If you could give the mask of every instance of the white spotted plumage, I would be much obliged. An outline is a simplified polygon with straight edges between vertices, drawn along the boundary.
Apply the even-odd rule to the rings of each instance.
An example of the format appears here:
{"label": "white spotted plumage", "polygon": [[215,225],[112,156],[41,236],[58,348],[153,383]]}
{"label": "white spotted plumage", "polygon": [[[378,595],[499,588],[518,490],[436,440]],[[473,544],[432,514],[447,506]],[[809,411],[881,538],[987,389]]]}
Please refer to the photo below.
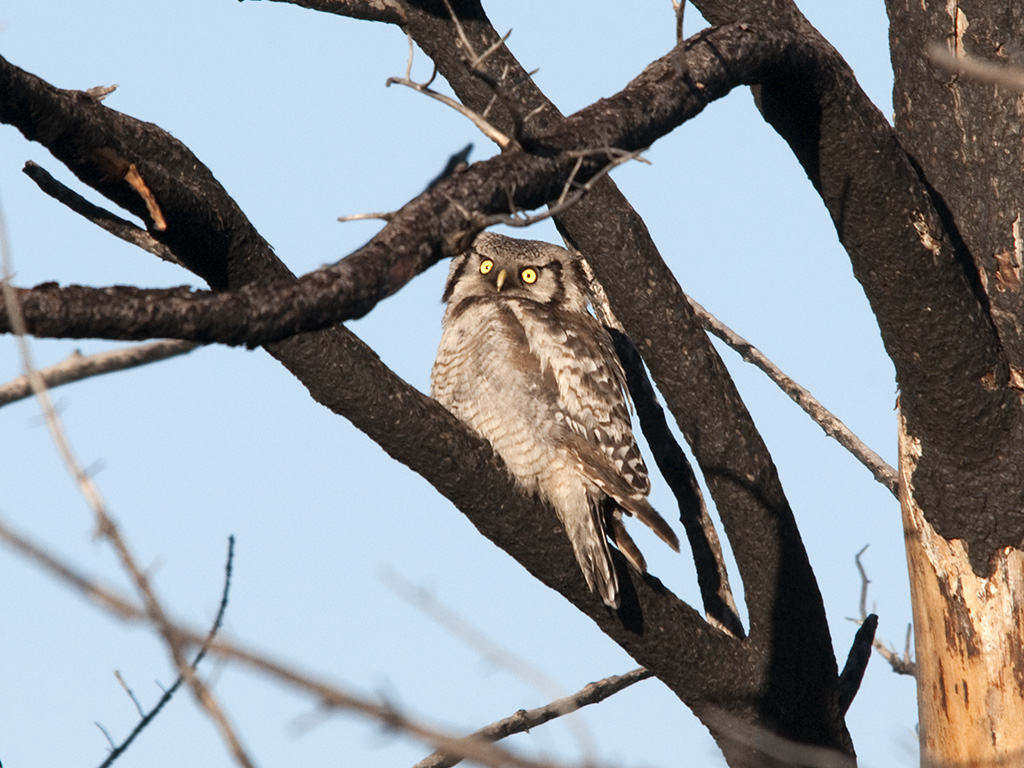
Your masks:
{"label": "white spotted plumage", "polygon": [[609,535],[638,572],[646,570],[644,560],[622,525],[622,512],[637,516],[673,548],[678,549],[677,536],[646,500],[651,485],[631,430],[623,371],[607,332],[588,311],[588,295],[580,264],[564,249],[550,244],[482,233],[467,252],[454,258],[443,297],[447,303],[440,346],[432,372],[432,396],[490,443],[521,486],[549,501],[563,525],[587,583],[611,607],[619,606],[618,582],[609,551]]}

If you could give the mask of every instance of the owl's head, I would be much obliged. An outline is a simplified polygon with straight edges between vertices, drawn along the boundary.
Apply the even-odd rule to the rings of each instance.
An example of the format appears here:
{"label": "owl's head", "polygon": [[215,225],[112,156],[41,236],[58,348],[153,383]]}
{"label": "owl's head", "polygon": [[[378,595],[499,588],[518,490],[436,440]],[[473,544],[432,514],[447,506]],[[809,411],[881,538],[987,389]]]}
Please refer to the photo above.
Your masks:
{"label": "owl's head", "polygon": [[545,242],[512,238],[483,231],[468,250],[453,260],[443,296],[444,302],[455,303],[470,297],[486,297],[529,300],[565,310],[585,312],[588,304],[585,278],[579,261],[565,249]]}

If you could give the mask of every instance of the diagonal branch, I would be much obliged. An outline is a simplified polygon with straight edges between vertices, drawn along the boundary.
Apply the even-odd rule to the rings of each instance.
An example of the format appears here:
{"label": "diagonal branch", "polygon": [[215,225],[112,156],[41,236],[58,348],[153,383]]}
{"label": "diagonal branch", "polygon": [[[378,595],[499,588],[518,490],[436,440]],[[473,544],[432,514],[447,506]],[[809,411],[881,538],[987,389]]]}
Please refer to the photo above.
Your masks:
{"label": "diagonal branch", "polygon": [[[196,349],[198,345],[188,342],[173,340],[152,342],[85,356],[76,351],[63,361],[37,371],[48,389],[106,373],[124,370],[188,353]],[[0,407],[32,396],[32,388],[27,376],[22,375],[0,386]]]}
{"label": "diagonal branch", "polygon": [[[474,732],[470,738],[493,742],[518,733],[522,733],[589,705],[598,703],[639,681],[649,678],[653,673],[640,667],[625,674],[612,676],[589,684],[575,693],[530,710],[520,710],[512,715],[485,726]],[[450,768],[462,761],[461,756],[454,756],[442,750],[434,753],[415,764],[412,768]]]}
{"label": "diagonal branch", "polygon": [[[755,81],[774,68],[810,66],[815,52],[797,37],[763,27],[733,24],[686,42],[690,74],[685,82],[674,73],[672,53],[654,63],[619,94],[580,111],[528,146],[474,165],[406,205],[369,244],[335,265],[306,275],[298,283],[267,288],[252,286],[218,294],[181,288],[149,290],[120,286],[101,289],[47,285],[17,292],[30,331],[37,336],[87,336],[124,339],[173,338],[254,346],[361,316],[425,268],[461,249],[480,226],[466,211],[485,215],[539,207],[558,196],[569,178],[584,184],[614,158],[604,156],[643,149],[740,83]],[[58,121],[39,122],[37,114],[54,112],[63,101],[77,100],[81,115],[100,121],[109,117],[109,110],[87,95],[58,90],[0,58],[0,120],[16,125],[28,138],[39,140],[63,159],[74,156],[76,173],[145,219],[150,219],[151,200],[141,198],[128,176],[141,178],[148,189],[163,190],[166,171],[152,155],[143,157],[126,144],[99,147],[84,136],[67,144],[68,134],[57,130]],[[151,223],[151,235],[173,248],[186,226],[174,217],[173,201],[160,199],[160,209],[168,208],[166,229]],[[616,148],[612,154],[594,150],[602,147]]]}
{"label": "diagonal branch", "polygon": [[898,480],[896,470],[860,440],[842,421],[820,403],[810,392],[784,373],[758,349],[719,320],[691,297],[686,296],[704,327],[740,354],[743,360],[756,366],[766,374],[825,431],[852,454],[871,471],[877,481],[886,486],[894,495],[898,493]]}
{"label": "diagonal branch", "polygon": [[[319,332],[305,333],[268,345],[266,350],[297,376],[315,400],[348,419],[397,460],[423,476],[464,513],[477,528],[541,581],[560,593],[638,661],[689,702],[706,698],[746,713],[757,694],[757,682],[747,673],[743,649],[737,642],[709,628],[702,618],[650,575],[638,576],[620,563],[627,606],[618,614],[610,613],[587,589],[564,536],[551,523],[551,509],[522,495],[487,445],[436,403],[394,375],[366,345],[340,325]],[[31,109],[22,113],[25,133],[46,142],[53,153],[92,186],[142,217],[146,207],[119,183],[98,170],[92,149],[98,142],[135,161],[160,205],[169,227],[158,236],[187,267],[219,289],[274,283],[285,285],[292,276],[202,162],[167,133],[97,104],[89,97],[29,81],[29,95],[0,88],[0,114],[9,115],[10,102],[39,97],[47,101],[49,131],[42,131],[30,121]],[[427,241],[437,224],[431,219],[409,242]],[[0,80],[11,75],[10,68],[0,71]]]}
{"label": "diagonal branch", "polygon": [[139,247],[164,260],[181,266],[172,251],[138,226],[90,202],[57,180],[44,169],[32,161],[27,161],[22,171],[33,180],[42,191],[115,236]]}

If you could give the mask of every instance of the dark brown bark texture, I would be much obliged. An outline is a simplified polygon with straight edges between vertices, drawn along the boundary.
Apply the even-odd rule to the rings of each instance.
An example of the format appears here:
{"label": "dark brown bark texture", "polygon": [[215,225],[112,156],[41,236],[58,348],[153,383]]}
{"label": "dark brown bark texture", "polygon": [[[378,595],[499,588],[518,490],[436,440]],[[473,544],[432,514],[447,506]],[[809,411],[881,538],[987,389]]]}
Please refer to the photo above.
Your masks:
{"label": "dark brown bark texture", "polygon": [[[215,290],[61,287],[49,284],[18,293],[30,330],[38,335],[131,338],[171,337],[264,347],[300,379],[315,399],[347,418],[455,503],[483,533],[591,618],[640,663],[649,668],[707,723],[722,723],[718,715],[804,743],[854,752],[843,718],[837,669],[820,594],[774,465],[737,392],[636,212],[608,179],[555,221],[568,240],[588,257],[693,451],[719,511],[743,580],[750,619],[749,636],[741,641],[714,630],[652,577],[637,577],[617,558],[625,598],[623,611],[612,615],[587,590],[549,510],[517,494],[491,450],[433,402],[401,381],[340,322],[364,313],[425,269],[459,248],[480,226],[479,216],[538,207],[558,197],[582,151],[588,157],[575,179],[582,182],[602,169],[608,147],[630,151],[648,146],[737,85],[751,84],[763,114],[789,144],[825,204],[878,319],[887,349],[896,366],[909,430],[928,447],[915,476],[918,492],[935,496],[935,528],[968,541],[975,569],[983,568],[994,548],[1022,541],[1021,499],[1020,408],[1014,383],[1020,383],[1020,187],[992,189],[992,179],[1021,166],[1021,142],[1004,113],[1017,108],[1013,93],[991,99],[992,86],[951,85],[919,56],[925,42],[948,32],[939,10],[919,19],[918,2],[890,2],[897,87],[897,132],[868,100],[843,60],[788,0],[698,0],[695,4],[715,26],[647,67],[627,88],[563,120],[504,45],[477,66],[502,85],[502,98],[489,119],[518,142],[499,156],[456,173],[401,209],[369,244],[337,264],[296,280],[201,162],[163,130],[108,109],[84,93],[60,90],[0,59],[0,118],[47,147],[85,183],[152,224],[145,198],[125,180],[133,170],[155,199],[168,226],[149,233]],[[442,1],[302,0],[306,8],[403,25],[468,107],[481,111],[495,93],[466,63],[469,52]],[[968,28],[965,46],[988,58],[1006,57],[1003,28],[1021,31],[1020,11],[1006,11]],[[484,51],[499,39],[478,2],[453,2],[474,51]],[[733,765],[751,756],[715,724],[712,729]],[[990,515],[976,515],[978,497],[988,500]],[[953,106],[964,112],[960,123],[947,119]],[[960,194],[964,172],[972,193]]]}
{"label": "dark brown bark texture", "polygon": [[[914,475],[915,497],[936,530],[945,537],[965,540],[974,570],[984,576],[992,553],[1002,546],[1019,547],[1024,539],[1024,423],[1019,396],[1024,385],[1024,319],[1021,289],[1023,187],[1019,182],[1024,160],[1024,110],[1019,93],[933,66],[926,52],[936,42],[953,54],[998,64],[1024,66],[1024,5],[990,0],[923,5],[909,0],[888,0],[897,137],[927,181],[941,230],[949,235],[950,249],[935,255],[947,263],[945,278],[950,286],[944,302],[931,302],[935,331],[948,333],[944,340],[906,340],[891,351],[901,373],[901,406],[906,416],[908,433],[922,441],[922,459]],[[948,313],[959,315],[964,323],[958,327],[945,322]],[[895,305],[899,294],[893,293],[886,303]]]}
{"label": "dark brown bark texture", "polygon": [[[688,53],[694,80],[686,81],[674,72],[675,52],[654,63],[620,94],[586,108],[544,134],[524,140],[525,147],[473,166],[406,205],[370,243],[334,266],[305,276],[298,284],[264,289],[250,287],[217,295],[183,289],[152,291],[123,286],[95,289],[49,285],[19,297],[28,328],[33,334],[133,339],[163,337],[254,346],[364,315],[381,299],[400,289],[409,279],[459,248],[481,225],[464,210],[483,215],[508,212],[510,201],[520,209],[534,209],[556,198],[570,177],[584,183],[608,163],[607,147],[628,151],[643,149],[740,83],[755,81],[769,68],[798,69],[813,62],[813,51],[796,37],[768,28],[737,26],[711,31],[708,40],[698,39]],[[133,134],[116,138],[85,133],[84,126],[100,132],[111,112],[87,95],[58,90],[0,59],[0,119],[18,126],[27,137],[46,145],[85,181],[146,220],[150,218],[144,199],[125,180],[127,168],[134,168],[150,188],[162,187],[166,168],[154,166],[151,143],[159,140],[152,126],[140,123]],[[166,229],[151,228],[151,234],[173,250],[179,247],[198,254],[227,247],[215,238],[227,236],[239,211],[233,210],[228,218],[209,223],[212,236],[200,242],[179,242],[184,226],[168,217]],[[54,125],[48,117],[68,100],[75,101],[81,124]],[[186,215],[203,201],[192,198],[184,206],[160,196],[158,203]],[[225,286],[224,268],[200,273],[216,289]],[[586,161],[579,169],[574,168],[582,153]],[[190,268],[200,256],[183,260]]]}
{"label": "dark brown bark texture", "polygon": [[[835,685],[837,671],[820,594],[770,457],[722,363],[699,326],[676,281],[655,248],[642,221],[609,181],[555,221],[566,238],[585,254],[606,289],[618,317],[641,350],[668,405],[689,442],[722,517],[744,582],[751,624],[748,648],[760,666],[758,673],[766,688],[759,721],[798,741],[852,749],[838,710]],[[459,40],[441,3],[410,3],[408,28],[464,102],[479,110],[491,100],[491,93],[465,66]],[[538,125],[528,124],[524,131],[543,131],[558,119],[558,112],[527,78],[518,62],[503,46],[485,65],[495,79],[504,71],[524,115],[539,109]],[[498,38],[477,3],[462,2],[456,8],[475,51],[487,50]],[[505,130],[512,130],[512,118],[497,116],[494,121]],[[687,53],[691,76],[698,79],[699,63]],[[793,719],[794,705],[805,714]],[[731,762],[741,762],[744,757],[730,755]]]}
{"label": "dark brown bark texture", "polygon": [[[349,418],[399,460],[421,473],[461,508],[480,529],[546,583],[562,592],[708,721],[723,711],[745,724],[768,728],[800,742],[853,750],[838,705],[837,672],[820,595],[770,457],[724,369],[639,220],[610,183],[559,221],[564,231],[592,259],[629,331],[639,340],[658,381],[691,444],[724,519],[744,580],[751,619],[750,638],[742,644],[711,629],[652,578],[628,577],[625,611],[607,615],[586,591],[547,510],[516,496],[488,450],[427,400],[398,380],[352,335],[340,328],[294,336],[267,347],[327,406]],[[679,77],[676,52],[651,65],[621,96],[603,101],[562,123],[551,106],[519,136],[524,146],[455,176],[401,210],[375,240],[322,280],[330,294],[311,310],[294,285],[280,285],[270,292],[242,287],[287,281],[287,273],[202,164],[157,128],[123,117],[85,96],[57,90],[7,64],[0,115],[52,149],[78,176],[146,220],[149,214],[137,192],[122,181],[124,167],[134,165],[158,201],[169,226],[151,233],[222,294],[232,311],[218,310],[220,296],[202,297],[213,316],[194,311],[189,289],[149,292],[124,287],[97,292],[44,286],[21,295],[33,332],[43,333],[47,323],[66,332],[119,322],[135,334],[181,335],[215,327],[219,341],[254,343],[350,316],[316,314],[339,311],[339,276],[348,268],[357,310],[391,292],[442,255],[468,224],[450,201],[483,213],[508,210],[507,190],[514,183],[516,206],[533,207],[557,197],[577,156],[565,152],[590,147],[642,148],[739,82],[753,82],[778,69],[803,73],[816,67],[817,50],[784,30],[741,25],[709,31],[687,46],[688,78]],[[471,108],[491,95],[457,55],[455,26],[442,8],[407,6],[410,28]],[[267,301],[294,313],[296,325],[260,336]],[[479,8],[459,8],[470,34],[489,41],[497,37]],[[524,107],[543,97],[524,79]],[[738,762],[743,750],[724,743],[727,753]],[[580,178],[600,167],[596,159]]]}

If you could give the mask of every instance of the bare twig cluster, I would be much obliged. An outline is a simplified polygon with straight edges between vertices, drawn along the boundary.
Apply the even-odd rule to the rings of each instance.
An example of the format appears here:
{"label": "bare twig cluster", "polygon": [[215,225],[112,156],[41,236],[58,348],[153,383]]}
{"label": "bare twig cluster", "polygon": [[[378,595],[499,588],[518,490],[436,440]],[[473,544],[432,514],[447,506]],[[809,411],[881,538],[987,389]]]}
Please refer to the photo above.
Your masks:
{"label": "bare twig cluster", "polygon": [[[875,630],[871,630],[872,646],[890,665],[897,674],[907,675],[912,677],[916,675],[916,665],[913,659],[912,639],[913,635],[913,623],[908,623],[904,650],[902,655],[873,635]],[[863,626],[870,621],[874,614],[868,614],[866,607],[868,588],[870,580],[860,558],[868,548],[866,544],[855,556],[855,563],[861,579],[861,590],[859,607],[860,619],[852,621]],[[873,621],[877,625],[877,616]]]}

